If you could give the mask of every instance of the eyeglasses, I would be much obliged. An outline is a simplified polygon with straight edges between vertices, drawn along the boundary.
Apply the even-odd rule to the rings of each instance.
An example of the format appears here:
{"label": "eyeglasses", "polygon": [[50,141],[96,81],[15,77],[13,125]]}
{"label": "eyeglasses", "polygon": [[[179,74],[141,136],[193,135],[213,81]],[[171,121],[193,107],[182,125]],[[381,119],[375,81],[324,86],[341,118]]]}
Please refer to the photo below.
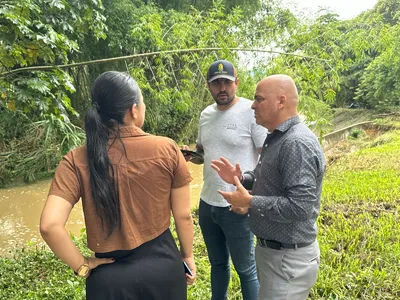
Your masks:
{"label": "eyeglasses", "polygon": [[217,87],[221,85],[222,84],[226,85],[228,86],[233,84],[235,82],[228,79],[220,78],[221,79],[217,79],[211,82],[210,81],[210,86],[215,87]]}

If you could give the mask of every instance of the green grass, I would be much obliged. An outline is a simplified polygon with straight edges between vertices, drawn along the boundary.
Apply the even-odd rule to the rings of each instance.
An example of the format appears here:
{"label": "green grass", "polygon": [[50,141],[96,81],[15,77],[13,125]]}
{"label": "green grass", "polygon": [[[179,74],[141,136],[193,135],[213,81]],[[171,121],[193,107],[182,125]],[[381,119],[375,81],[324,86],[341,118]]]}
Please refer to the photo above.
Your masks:
{"label": "green grass", "polygon": [[343,212],[339,210],[325,211],[319,219],[319,241],[321,248],[322,260],[318,281],[312,292],[312,299],[400,299],[399,265],[400,257],[400,224],[399,207],[393,210],[379,211],[364,209],[356,209],[352,212],[347,209]]}
{"label": "green grass", "polygon": [[[400,163],[400,130],[395,129],[367,142],[359,143],[363,148],[353,153],[345,155],[330,165],[327,171],[323,188],[322,211],[318,220],[319,228],[319,241],[321,248],[322,262],[318,281],[311,294],[311,299],[400,299]],[[393,128],[399,128],[397,122],[392,122]]]}
{"label": "green grass", "polygon": [[[318,220],[319,232],[318,238],[321,249],[321,266],[318,281],[310,295],[310,299],[400,299],[400,150],[400,125],[395,119],[389,125],[393,129],[374,138],[362,135],[349,139],[349,148],[355,146],[360,149],[349,154],[345,153],[329,165],[324,183],[321,214]],[[32,247],[28,250],[16,250],[11,258],[0,258],[0,299],[84,299],[84,281],[74,276],[72,272],[47,250]],[[195,255],[198,277],[194,286],[189,287],[189,299],[197,300],[210,299],[210,269],[205,247],[197,221],[197,211],[194,211],[195,231]],[[236,272],[232,271],[232,278],[229,290],[229,299],[241,300],[239,279]],[[84,235],[75,240],[84,250]],[[387,126],[388,122],[378,122],[378,126]]]}
{"label": "green grass", "polygon": [[364,202],[378,203],[381,202],[391,202],[400,201],[400,173],[398,170],[388,169],[386,170],[367,170],[351,171],[345,170],[339,173],[330,173],[327,175],[323,189],[323,204],[340,203],[350,205],[355,203]]}

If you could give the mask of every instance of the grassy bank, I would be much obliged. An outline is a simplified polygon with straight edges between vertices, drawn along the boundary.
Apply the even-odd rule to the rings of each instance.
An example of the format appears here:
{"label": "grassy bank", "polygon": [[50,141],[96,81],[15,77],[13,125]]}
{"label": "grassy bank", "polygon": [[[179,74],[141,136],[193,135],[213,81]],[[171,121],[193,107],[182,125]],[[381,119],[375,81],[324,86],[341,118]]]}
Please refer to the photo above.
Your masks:
{"label": "grassy bank", "polygon": [[[394,119],[390,120],[378,120],[376,129],[364,132],[355,139],[350,139],[342,143],[341,148],[350,150],[351,154],[345,153],[330,165],[324,182],[322,211],[319,221],[319,240],[322,252],[322,264],[318,282],[313,291],[312,299],[400,299],[400,193],[400,122]],[[387,129],[390,125],[393,129],[381,135],[376,132],[380,127]]]}
{"label": "grassy bank", "polygon": [[[395,119],[375,122],[386,129],[389,124],[393,129],[380,135],[378,126],[375,130],[362,132],[337,146],[335,153],[327,153],[329,164],[324,184],[321,216],[318,220],[319,226],[319,241],[321,249],[322,262],[318,281],[311,294],[311,299],[400,299],[400,127],[400,122]],[[74,276],[72,272],[49,252],[43,249],[33,246],[28,250],[17,250],[11,258],[0,258],[0,299],[84,299],[84,281]],[[189,288],[189,299],[209,299],[210,291],[209,266],[205,248],[197,222],[196,210],[194,211],[195,221],[195,251],[198,270],[198,279],[195,285]],[[229,299],[241,299],[238,276],[233,271]],[[79,246],[84,248],[84,236],[76,239]]]}

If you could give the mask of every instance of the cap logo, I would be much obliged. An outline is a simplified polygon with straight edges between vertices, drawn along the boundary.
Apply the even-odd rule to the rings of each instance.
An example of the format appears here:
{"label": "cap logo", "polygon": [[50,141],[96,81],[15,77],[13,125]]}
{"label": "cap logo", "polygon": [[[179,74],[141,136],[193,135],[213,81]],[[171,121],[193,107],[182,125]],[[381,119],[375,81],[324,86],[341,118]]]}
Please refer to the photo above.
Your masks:
{"label": "cap logo", "polygon": [[210,82],[220,78],[224,78],[229,80],[234,81],[236,80],[236,76],[234,67],[233,66],[230,62],[222,60],[212,63],[208,70],[207,77],[207,81]]}

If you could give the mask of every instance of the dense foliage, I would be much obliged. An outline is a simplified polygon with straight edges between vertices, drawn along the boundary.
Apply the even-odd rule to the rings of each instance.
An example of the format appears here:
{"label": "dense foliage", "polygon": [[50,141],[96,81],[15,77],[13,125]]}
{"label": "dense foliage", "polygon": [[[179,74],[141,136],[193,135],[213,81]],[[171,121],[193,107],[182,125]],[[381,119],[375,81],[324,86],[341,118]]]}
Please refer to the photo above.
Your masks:
{"label": "dense foliage", "polygon": [[[79,50],[78,40],[82,39],[85,35],[92,35],[98,38],[104,37],[105,24],[103,22],[105,17],[101,14],[102,4],[96,0],[78,1],[44,0],[2,1],[0,12],[0,59],[2,72],[26,66],[61,64],[70,62],[70,57]],[[19,110],[42,119],[50,115],[59,116],[67,122],[69,113],[76,112],[71,106],[68,94],[75,91],[72,79],[67,72],[59,70],[49,72],[24,73],[13,76],[0,76],[0,94],[2,99],[1,104],[12,110]]]}
{"label": "dense foliage", "polygon": [[[53,170],[53,163],[49,162],[24,174],[13,168],[21,160],[31,160],[33,154],[27,147],[15,147],[15,138],[21,144],[31,144],[31,134],[36,122],[53,122],[58,119],[72,129],[73,143],[60,147],[57,143],[64,140],[63,131],[51,131],[62,136],[38,136],[47,139],[40,142],[52,148],[51,156],[58,158],[75,145],[84,142],[81,130],[83,114],[90,104],[90,84],[101,72],[111,69],[128,72],[138,80],[148,107],[145,130],[152,133],[166,135],[182,143],[194,142],[197,132],[197,123],[200,111],[213,101],[206,88],[205,73],[208,65],[217,58],[225,58],[238,65],[240,82],[238,94],[251,99],[258,80],[270,74],[287,73],[294,77],[300,91],[300,109],[309,122],[316,122],[315,130],[320,136],[326,131],[332,118],[331,108],[353,105],[385,111],[399,105],[399,61],[400,46],[398,21],[400,5],[397,0],[380,0],[374,8],[351,20],[341,21],[336,14],[322,11],[314,21],[299,17],[276,1],[243,1],[235,0],[197,1],[85,0],[24,0],[18,1],[2,0],[0,11],[0,117],[0,126],[6,128],[6,119],[13,114],[18,115],[15,126],[28,129],[0,139],[0,183],[5,184],[23,176],[26,180],[36,179],[36,174]],[[158,54],[117,61],[42,71],[17,71],[21,67],[44,66],[73,63],[156,51]],[[263,48],[280,49],[276,52],[232,51],[231,48]],[[167,50],[192,49],[185,52],[171,53]],[[217,47],[223,50],[195,50]],[[56,144],[50,146],[49,139]]]}
{"label": "dense foliage", "polygon": [[306,81],[317,75],[321,82],[313,86],[308,85],[305,89],[310,89],[308,94],[324,101],[334,107],[347,106],[355,102],[357,106],[384,111],[390,110],[395,106],[399,106],[399,47],[400,43],[399,30],[400,0],[379,0],[374,8],[350,20],[341,21],[338,15],[328,12],[319,16],[312,24],[304,24],[297,29],[295,33],[289,36],[284,49],[289,52],[299,53],[327,60],[323,65],[315,60],[307,66],[298,69],[301,73],[296,74]]}

